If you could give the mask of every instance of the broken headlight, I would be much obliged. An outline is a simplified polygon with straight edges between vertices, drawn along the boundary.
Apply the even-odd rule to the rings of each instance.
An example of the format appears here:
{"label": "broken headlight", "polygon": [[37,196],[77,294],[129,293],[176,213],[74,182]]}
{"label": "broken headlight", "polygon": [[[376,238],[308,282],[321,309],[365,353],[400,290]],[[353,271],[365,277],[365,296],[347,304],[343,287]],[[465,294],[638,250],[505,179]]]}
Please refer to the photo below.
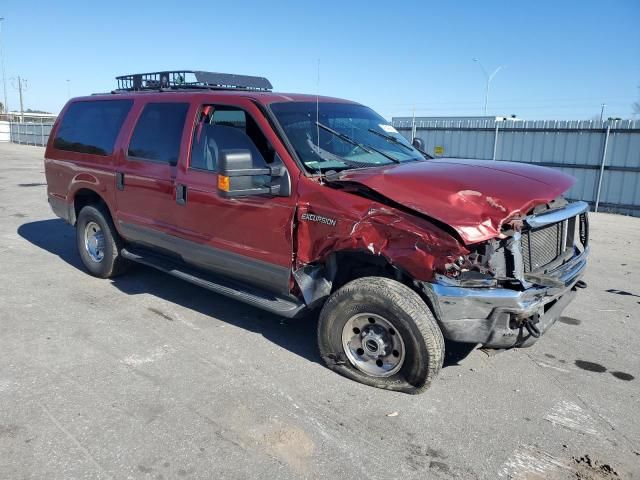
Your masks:
{"label": "broken headlight", "polygon": [[469,287],[489,287],[497,285],[495,270],[492,266],[492,258],[495,254],[498,241],[490,241],[475,247],[469,254],[463,256],[459,256],[453,261],[445,264],[444,273],[436,275],[436,279],[443,284],[454,286]]}
{"label": "broken headlight", "polygon": [[516,287],[521,285],[522,273],[521,237],[519,232],[509,232],[510,234],[500,239],[494,239],[475,245],[467,247],[469,254],[457,257],[452,261],[445,264],[444,270],[435,278],[440,282],[447,285],[467,287],[490,287],[500,285],[510,285]]}

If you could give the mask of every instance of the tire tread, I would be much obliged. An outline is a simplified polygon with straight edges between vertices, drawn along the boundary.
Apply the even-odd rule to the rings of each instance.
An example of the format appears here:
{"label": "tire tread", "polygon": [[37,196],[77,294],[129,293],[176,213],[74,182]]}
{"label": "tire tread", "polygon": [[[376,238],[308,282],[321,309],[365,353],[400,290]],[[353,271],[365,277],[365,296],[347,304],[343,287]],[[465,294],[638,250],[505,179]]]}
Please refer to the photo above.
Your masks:
{"label": "tire tread", "polygon": [[[323,354],[322,323],[327,311],[333,308],[346,297],[354,297],[364,289],[383,293],[386,298],[410,316],[425,343],[429,355],[428,372],[422,385],[402,390],[408,393],[415,394],[421,393],[428,389],[442,367],[445,349],[443,336],[430,308],[417,293],[405,285],[395,280],[383,277],[362,277],[348,283],[332,294],[323,307],[318,325],[318,339],[321,350]],[[328,366],[332,368],[331,364],[327,362]]]}

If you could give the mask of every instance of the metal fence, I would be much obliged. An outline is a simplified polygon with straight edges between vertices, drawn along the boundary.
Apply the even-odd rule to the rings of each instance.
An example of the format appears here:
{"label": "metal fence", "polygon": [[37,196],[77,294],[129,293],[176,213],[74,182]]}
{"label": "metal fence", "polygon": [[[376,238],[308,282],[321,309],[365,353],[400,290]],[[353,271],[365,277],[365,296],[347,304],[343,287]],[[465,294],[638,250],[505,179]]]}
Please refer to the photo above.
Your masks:
{"label": "metal fence", "polygon": [[53,126],[53,123],[42,123],[36,122],[22,123],[10,122],[10,141],[14,143],[38,146],[46,146],[50,132]]}
{"label": "metal fence", "polygon": [[[426,151],[436,156],[448,157],[503,160],[528,163],[557,168],[577,178],[577,182],[566,195],[569,199],[586,201],[599,210],[640,216],[640,121],[541,121],[441,120],[422,121],[403,118],[393,120],[393,125],[407,138],[418,137],[424,141]],[[10,127],[10,142],[40,146],[46,146],[53,123],[19,123],[11,122]]]}
{"label": "metal fence", "polygon": [[619,121],[512,121],[477,120],[431,121],[393,118],[393,125],[407,138],[417,137],[423,140],[427,152],[438,157],[489,159],[521,162],[557,168],[577,178],[577,182],[566,195],[570,199],[587,201],[598,210],[640,216],[640,121],[625,120]]}

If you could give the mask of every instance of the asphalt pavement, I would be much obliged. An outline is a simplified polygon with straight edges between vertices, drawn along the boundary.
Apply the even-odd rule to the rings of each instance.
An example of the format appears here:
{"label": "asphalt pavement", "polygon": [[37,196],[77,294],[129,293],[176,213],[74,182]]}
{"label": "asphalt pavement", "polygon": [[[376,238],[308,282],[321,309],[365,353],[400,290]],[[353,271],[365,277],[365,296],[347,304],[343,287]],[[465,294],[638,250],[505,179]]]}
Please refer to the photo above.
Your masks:
{"label": "asphalt pavement", "polygon": [[446,364],[431,390],[417,396],[372,389],[341,377],[322,366],[315,343],[316,319],[285,320],[141,266],[114,280],[95,279],[84,272],[76,250],[73,228],[54,216],[47,205],[42,148],[0,143],[0,479],[170,479],[177,478],[240,479],[338,478],[403,479],[563,479],[640,478],[640,218],[603,214],[591,214],[591,257],[585,280],[589,285],[565,311],[565,315],[533,348],[486,352],[458,344],[448,344]]}

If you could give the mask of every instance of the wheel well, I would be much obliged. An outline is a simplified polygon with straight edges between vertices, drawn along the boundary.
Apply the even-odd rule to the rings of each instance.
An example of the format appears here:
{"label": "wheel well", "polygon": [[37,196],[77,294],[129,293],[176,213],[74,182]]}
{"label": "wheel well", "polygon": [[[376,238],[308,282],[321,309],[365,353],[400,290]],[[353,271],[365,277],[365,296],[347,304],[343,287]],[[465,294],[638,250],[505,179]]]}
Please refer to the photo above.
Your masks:
{"label": "wheel well", "polygon": [[358,278],[369,276],[375,276],[393,279],[403,284],[416,292],[431,310],[435,317],[438,318],[437,311],[434,307],[434,301],[426,292],[415,283],[411,276],[402,270],[392,265],[385,257],[369,254],[365,252],[339,252],[332,255],[327,265],[330,272],[332,263],[334,272],[331,290],[331,294],[347,283]]}
{"label": "wheel well", "polygon": [[388,278],[397,280],[403,283],[407,283],[409,279],[398,269],[391,264],[385,257],[373,255],[365,252],[338,252],[333,255],[331,262],[335,262],[335,274],[333,275],[332,292],[337,290],[347,283],[358,278],[369,276],[375,276]]}
{"label": "wheel well", "polygon": [[74,213],[73,224],[75,224],[77,218],[82,208],[88,205],[103,205],[108,208],[105,202],[99,194],[92,190],[88,189],[81,189],[77,191],[74,197]]}

